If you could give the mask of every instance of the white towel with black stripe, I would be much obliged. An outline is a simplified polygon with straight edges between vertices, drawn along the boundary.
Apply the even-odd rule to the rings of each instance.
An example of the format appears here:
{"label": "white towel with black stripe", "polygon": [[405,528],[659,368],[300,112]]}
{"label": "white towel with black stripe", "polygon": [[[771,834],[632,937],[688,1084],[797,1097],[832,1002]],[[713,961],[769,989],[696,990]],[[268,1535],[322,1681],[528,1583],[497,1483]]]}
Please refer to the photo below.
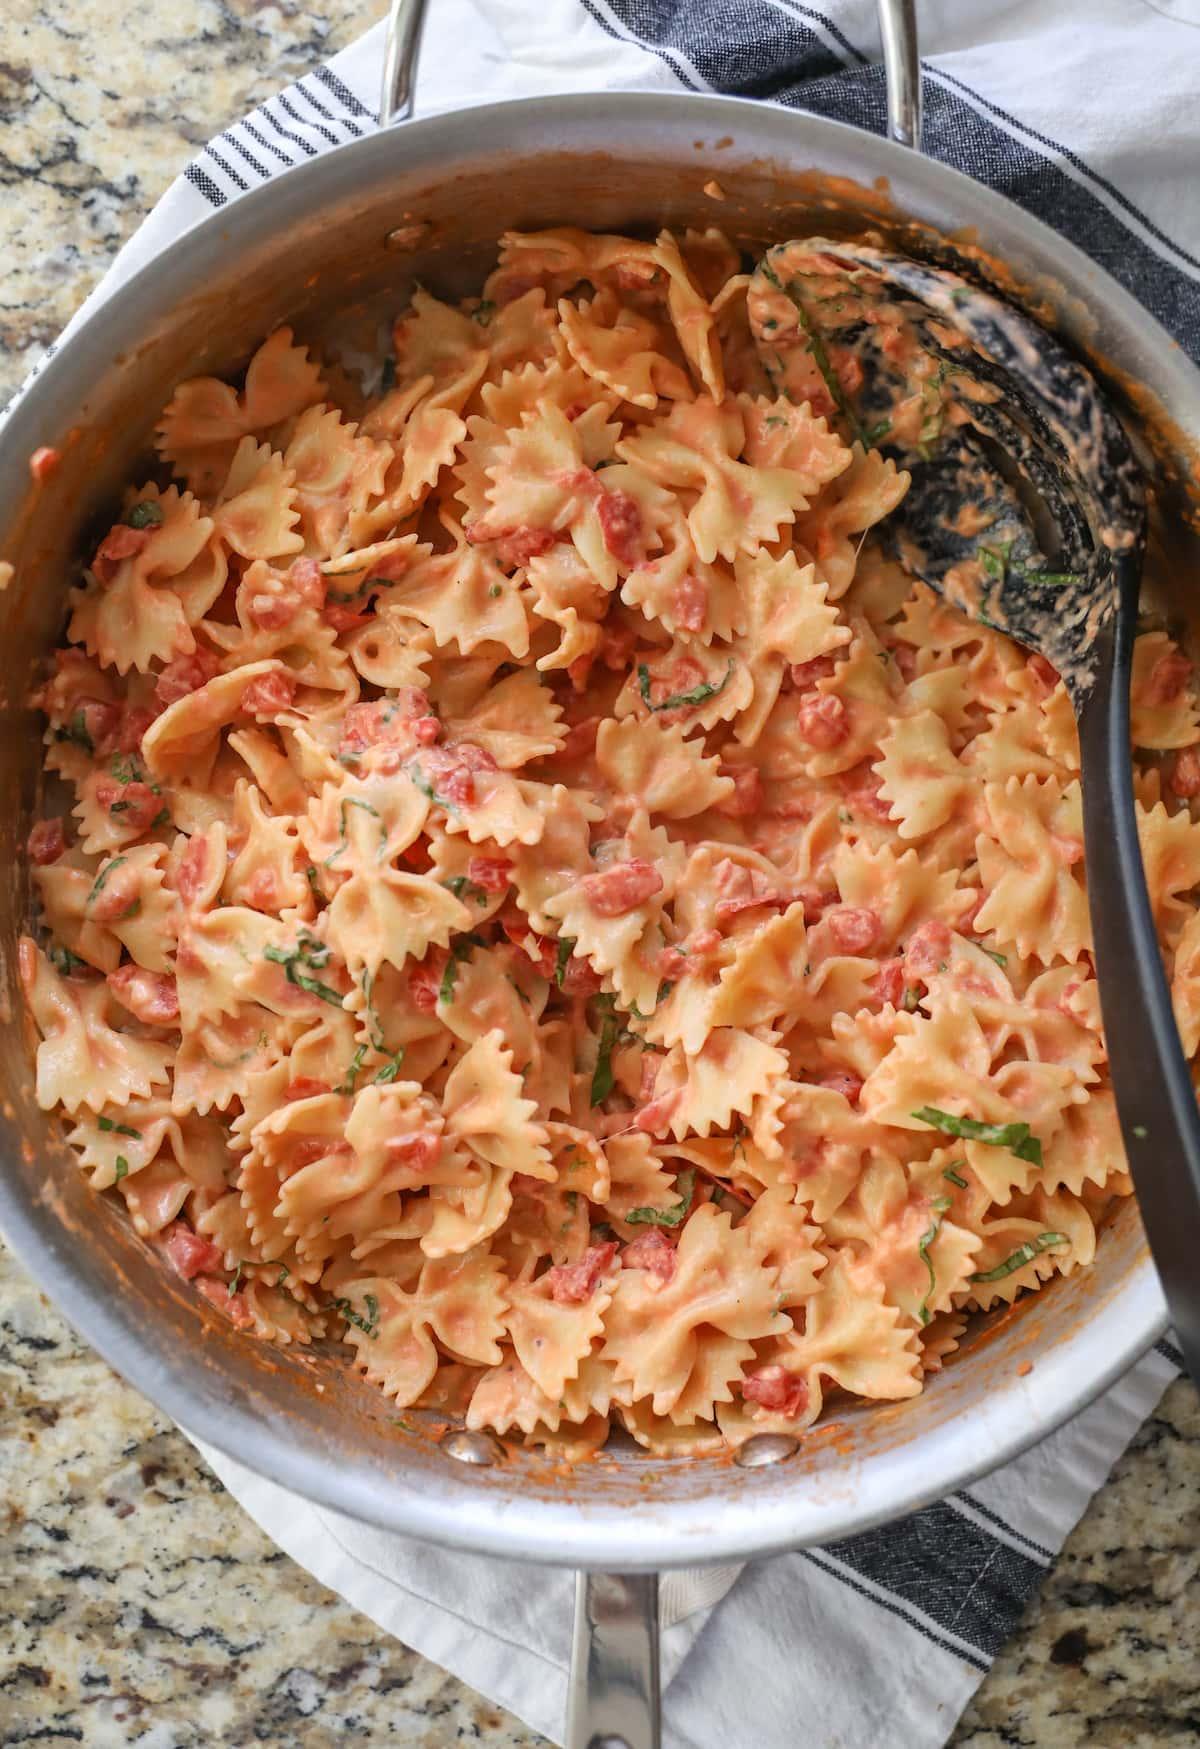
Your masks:
{"label": "white towel with black stripe", "polygon": [[[791,1749],[801,1696],[809,1740],[841,1749],[933,1749],[943,1742],[1095,1491],[1180,1366],[1179,1352],[1163,1341],[1090,1409],[1020,1460],[957,1495],[884,1529],[758,1564],[668,1575],[662,1590],[665,1737],[670,1749],[708,1749],[720,1742]],[[1200,359],[1200,209],[1191,178],[1200,127],[1200,0],[922,0],[927,109],[925,150],[1016,199],[1091,254],[1151,310],[1190,356]],[[718,90],[780,102],[881,131],[885,117],[875,0],[827,0],[823,11],[787,0],[432,0],[417,86],[418,115],[509,96],[598,89]],[[563,1733],[572,1597],[570,1573],[530,1571],[386,1536],[293,1496],[217,1452],[202,1448],[224,1484],[284,1550],[375,1622],[555,1740]],[[191,224],[288,167],[371,130],[382,54],[381,27],[214,138],[166,195],[72,324]]]}

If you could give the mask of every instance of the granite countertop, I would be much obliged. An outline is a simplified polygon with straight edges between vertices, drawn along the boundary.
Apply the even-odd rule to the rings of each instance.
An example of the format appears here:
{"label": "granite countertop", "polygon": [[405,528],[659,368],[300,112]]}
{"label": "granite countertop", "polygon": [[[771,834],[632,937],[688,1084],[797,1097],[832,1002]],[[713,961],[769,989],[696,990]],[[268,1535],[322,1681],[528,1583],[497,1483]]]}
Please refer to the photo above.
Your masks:
{"label": "granite countertop", "polygon": [[[277,1551],[226,1493],[185,1438],[82,1343],[0,1250],[0,1743],[196,1749],[206,1745],[325,1749],[350,1737],[368,1747],[393,1741],[431,1749],[472,1741],[497,1749],[532,1749],[543,1740],[375,1627]],[[0,267],[0,403],[15,387],[170,181],[210,134],[355,36],[383,11],[383,0],[173,0],[157,10],[125,0],[7,0],[0,18],[0,175],[6,218]],[[1095,1501],[951,1740],[957,1749],[1132,1749],[1200,1743],[1200,1404],[1182,1381],[1171,1388]]]}

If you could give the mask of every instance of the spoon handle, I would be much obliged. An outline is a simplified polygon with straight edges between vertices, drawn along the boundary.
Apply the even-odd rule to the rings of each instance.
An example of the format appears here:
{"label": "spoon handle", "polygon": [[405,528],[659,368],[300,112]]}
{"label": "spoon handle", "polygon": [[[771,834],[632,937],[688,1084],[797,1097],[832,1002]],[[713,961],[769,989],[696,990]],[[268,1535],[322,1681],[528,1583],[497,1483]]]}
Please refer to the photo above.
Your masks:
{"label": "spoon handle", "polygon": [[1111,649],[1102,651],[1097,682],[1079,709],[1083,815],[1088,891],[1099,990],[1117,1109],[1142,1218],[1170,1313],[1192,1380],[1200,1385],[1200,1110],[1176,1024],[1145,878],[1136,822],[1132,781],[1129,692],[1139,584],[1138,563],[1123,554],[1117,558],[1118,608],[1102,636]]}

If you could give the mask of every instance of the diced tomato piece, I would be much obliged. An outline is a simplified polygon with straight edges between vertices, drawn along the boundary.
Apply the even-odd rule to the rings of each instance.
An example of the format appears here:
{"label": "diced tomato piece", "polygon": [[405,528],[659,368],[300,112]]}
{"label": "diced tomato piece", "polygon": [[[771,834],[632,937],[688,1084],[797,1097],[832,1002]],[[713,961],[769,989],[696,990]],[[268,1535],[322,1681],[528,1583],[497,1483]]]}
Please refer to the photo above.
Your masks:
{"label": "diced tomato piece", "polygon": [[166,974],[150,971],[134,964],[125,964],[107,975],[107,983],[117,1000],[140,1021],[148,1025],[171,1026],[179,1020],[180,1008],[175,978]]}
{"label": "diced tomato piece", "polygon": [[504,568],[518,568],[528,565],[531,559],[547,552],[555,543],[557,537],[553,530],[526,525],[498,527],[482,518],[466,528],[465,533],[469,544],[494,544],[496,561]]}
{"label": "diced tomato piece", "polygon": [[352,705],[346,712],[343,720],[339,748],[340,752],[360,752],[370,747],[381,745],[411,746],[413,742],[424,743],[429,738],[423,731],[419,736],[415,731],[418,724],[432,722],[435,727],[434,739],[440,728],[426,693],[418,688],[402,687],[390,698]]}
{"label": "diced tomato piece", "polygon": [[202,835],[196,834],[190,840],[180,860],[175,877],[176,890],[185,903],[192,904],[208,881],[207,866],[208,842]]}
{"label": "diced tomato piece", "polygon": [[140,753],[142,740],[146,732],[155,720],[155,713],[146,707],[133,707],[127,704],[122,707],[119,723],[110,742],[102,746],[97,742],[97,750],[105,752]]}
{"label": "diced tomato piece", "polygon": [[880,794],[882,779],[868,765],[856,767],[852,771],[842,774],[839,781],[849,807],[854,811],[883,823],[891,823],[891,803]]}
{"label": "diced tomato piece", "polygon": [[749,869],[727,858],[717,864],[713,872],[713,890],[718,896],[713,913],[718,923],[726,922],[746,910],[764,906],[780,906],[786,902],[768,876],[758,869]]}
{"label": "diced tomato piece", "polygon": [[798,1419],[807,1409],[809,1395],[807,1380],[789,1373],[782,1365],[776,1364],[759,1369],[745,1378],[742,1387],[742,1398],[786,1419]]}
{"label": "diced tomato piece", "polygon": [[598,497],[597,512],[605,547],[618,563],[628,567],[635,565],[641,553],[644,539],[641,510],[637,502],[630,494],[619,490],[603,489]]}
{"label": "diced tomato piece", "polygon": [[1193,668],[1191,661],[1179,651],[1168,651],[1158,659],[1142,689],[1142,702],[1148,706],[1160,706],[1171,703],[1178,699],[1191,679]]}
{"label": "diced tomato piece", "polygon": [[158,677],[155,688],[155,697],[162,706],[167,707],[202,687],[220,671],[220,658],[212,652],[199,648],[191,654],[176,658],[164,668]]}
{"label": "diced tomato piece", "polygon": [[851,1071],[831,1071],[820,1077],[818,1084],[842,1095],[852,1104],[856,1105],[863,1086],[863,1079]]}
{"label": "diced tomato piece", "polygon": [[839,906],[829,910],[826,915],[829,931],[836,946],[843,952],[850,954],[860,954],[868,952],[878,940],[881,932],[880,920],[874,911],[860,907]]}
{"label": "diced tomato piece", "polygon": [[898,957],[887,960],[880,965],[873,987],[874,993],[881,1003],[897,1007],[902,1003],[906,985],[904,960]]}
{"label": "diced tomato piece", "polygon": [[803,663],[794,663],[789,665],[789,674],[792,686],[799,691],[806,691],[814,687],[818,680],[831,676],[835,670],[835,660],[832,654],[824,654]]}
{"label": "diced tomato piece", "polygon": [[[618,619],[604,621],[601,630],[601,638],[598,650],[600,660],[609,669],[619,671],[626,669],[638,641],[636,632]],[[703,679],[703,672],[697,665],[692,664],[696,669],[697,676]],[[667,687],[661,696],[667,696],[675,688]]]}
{"label": "diced tomato piece", "polygon": [[119,826],[139,833],[145,831],[162,810],[162,798],[146,782],[136,781],[122,784],[117,778],[103,777],[96,784],[94,794],[98,805],[106,810]]}
{"label": "diced tomato piece", "polygon": [[661,1228],[651,1227],[626,1246],[621,1254],[622,1268],[640,1268],[655,1276],[663,1283],[669,1282],[674,1276],[677,1262],[676,1244]]}
{"label": "diced tomato piece", "polygon": [[590,1298],[600,1278],[608,1269],[618,1249],[615,1240],[588,1247],[583,1257],[573,1264],[559,1265],[548,1271],[545,1277],[552,1299],[559,1304],[579,1304]]}
{"label": "diced tomato piece", "polygon": [[797,725],[801,736],[809,745],[821,750],[830,750],[842,743],[849,734],[849,719],[845,704],[834,694],[826,694],[814,699],[806,699],[797,713]]}
{"label": "diced tomato piece", "polygon": [[669,1123],[682,1098],[682,1089],[676,1089],[658,1097],[643,1107],[634,1118],[634,1128],[649,1134],[658,1134],[665,1130]]}
{"label": "diced tomato piece", "polygon": [[[327,581],[317,560],[307,556],[301,556],[294,560],[287,575],[287,584],[305,604],[319,609],[325,602]],[[384,575],[389,561],[385,559],[375,569],[372,575]]]}
{"label": "diced tomato piece", "polygon": [[654,967],[660,978],[673,981],[679,977],[687,965],[687,956],[677,947],[664,947],[657,955],[654,962]]}
{"label": "diced tomato piece", "polygon": [[290,1081],[284,1091],[284,1102],[290,1103],[320,1096],[330,1092],[331,1088],[329,1083],[318,1078],[309,1076],[299,1076]]}
{"label": "diced tomato piece", "polygon": [[718,768],[719,776],[732,778],[735,786],[732,794],[716,805],[715,811],[728,817],[747,818],[760,812],[763,805],[763,787],[761,775],[758,768],[750,765],[721,763]]}
{"label": "diced tomato piece", "polygon": [[426,960],[414,966],[409,973],[408,981],[410,996],[414,1006],[419,1012],[430,1013],[436,1009],[439,991],[444,971],[444,964],[438,965],[436,955],[431,953]]}
{"label": "diced tomato piece", "polygon": [[661,873],[644,859],[632,859],[615,865],[598,873],[585,877],[578,883],[592,910],[601,917],[617,917],[632,911],[663,888]]}
{"label": "diced tomato piece", "polygon": [[904,962],[910,975],[926,978],[933,973],[946,968],[951,944],[951,935],[948,926],[939,919],[933,919],[921,925],[908,940]]}
{"label": "diced tomato piece", "polygon": [[298,685],[295,677],[289,673],[276,672],[256,677],[244,690],[240,706],[243,712],[260,720],[270,720],[291,706]]}
{"label": "diced tomato piece", "polygon": [[77,719],[94,752],[101,755],[108,751],[121,719],[121,705],[84,696],[74,700],[65,714],[66,720],[74,726]]}
{"label": "diced tomato piece", "polygon": [[1031,652],[1027,658],[1027,668],[1037,683],[1043,695],[1049,695],[1059,683],[1060,676],[1056,668],[1039,652]]}
{"label": "diced tomato piece", "polygon": [[496,894],[506,891],[510,883],[513,864],[507,858],[473,857],[468,861],[467,880],[487,893]]}
{"label": "diced tomato piece", "polygon": [[797,889],[796,898],[804,905],[804,919],[806,924],[813,924],[819,921],[826,911],[838,902],[836,893],[822,890],[812,884],[806,884]]}
{"label": "diced tomato piece", "polygon": [[60,818],[40,820],[33,827],[28,837],[27,848],[32,862],[37,866],[46,866],[56,861],[65,851],[65,842],[63,822]]}
{"label": "diced tomato piece", "polygon": [[687,954],[689,958],[703,958],[717,950],[722,944],[723,938],[720,931],[711,928],[693,932],[686,940]]}
{"label": "diced tomato piece", "polygon": [[177,1222],[166,1232],[165,1249],[172,1264],[180,1275],[189,1280],[200,1274],[213,1275],[223,1269],[223,1254],[212,1241],[196,1234],[184,1222]]}
{"label": "diced tomato piece", "polygon": [[34,482],[43,483],[51,477],[61,463],[61,453],[58,449],[48,446],[43,446],[34,450],[29,459],[29,470]]}
{"label": "diced tomato piece", "polygon": [[149,528],[137,529],[124,524],[116,524],[105,537],[97,551],[91,567],[94,574],[101,583],[109,583],[116,574],[121,562],[138,554],[147,544],[151,532]]}
{"label": "diced tomato piece", "polygon": [[249,1328],[253,1323],[253,1319],[242,1293],[230,1294],[227,1284],[208,1276],[203,1276],[196,1283],[197,1289],[205,1298],[228,1317],[239,1328]]}
{"label": "diced tomato piece", "polygon": [[594,753],[598,729],[602,719],[597,716],[589,716],[569,728],[562,744],[555,757],[566,760],[583,761]]}
{"label": "diced tomato piece", "polygon": [[420,1131],[389,1139],[386,1144],[386,1153],[389,1163],[406,1166],[416,1173],[427,1172],[437,1159],[441,1148],[441,1138],[435,1131]]}
{"label": "diced tomato piece", "polygon": [[1195,747],[1189,747],[1176,752],[1171,767],[1168,781],[1171,792],[1180,799],[1192,799],[1200,794],[1200,754]]}
{"label": "diced tomato piece", "polygon": [[671,595],[671,610],[678,625],[685,631],[700,632],[705,624],[708,608],[708,589],[703,580],[688,572],[676,586]]}
{"label": "diced tomato piece", "polygon": [[862,385],[864,372],[861,361],[857,354],[848,348],[834,347],[831,351],[831,363],[841,386],[846,395],[853,396]]}

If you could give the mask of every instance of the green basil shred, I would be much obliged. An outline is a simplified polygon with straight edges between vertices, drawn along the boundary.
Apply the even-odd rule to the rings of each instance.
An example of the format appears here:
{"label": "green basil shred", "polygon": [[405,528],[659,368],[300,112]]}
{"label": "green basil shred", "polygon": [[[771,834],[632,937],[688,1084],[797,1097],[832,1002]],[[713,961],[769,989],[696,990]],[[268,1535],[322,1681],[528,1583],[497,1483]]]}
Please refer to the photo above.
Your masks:
{"label": "green basil shred", "polygon": [[101,1114],[97,1120],[99,1129],[103,1132],[116,1134],[135,1139],[141,1139],[143,1134],[140,1130],[129,1125],[117,1122]]}
{"label": "green basil shred", "polygon": [[624,1217],[627,1223],[633,1225],[645,1224],[659,1227],[674,1228],[680,1226],[690,1212],[694,1195],[696,1173],[693,1168],[678,1173],[675,1186],[681,1199],[674,1207],[664,1210],[646,1206],[633,1209]]}
{"label": "green basil shred", "polygon": [[690,691],[672,695],[657,705],[651,702],[651,676],[648,666],[643,663],[638,666],[639,689],[643,700],[649,711],[655,713],[686,706],[696,706],[721,693],[727,685],[735,668],[735,660],[731,657],[727,664],[725,675],[719,683],[702,683]]}
{"label": "green basil shred", "polygon": [[158,500],[147,499],[136,502],[130,509],[125,518],[125,524],[137,530],[160,525],[164,522],[164,513]]}
{"label": "green basil shred", "polygon": [[1020,1159],[1039,1167],[1043,1164],[1041,1141],[1033,1136],[1027,1123],[1016,1122],[1005,1125],[988,1124],[972,1118],[949,1113],[931,1106],[924,1106],[910,1113],[913,1117],[945,1133],[960,1138],[1009,1149]]}
{"label": "green basil shred", "polygon": [[554,974],[554,982],[559,989],[563,988],[567,966],[573,954],[576,943],[575,938],[560,937],[557,946]]}
{"label": "green basil shred", "polygon": [[951,1197],[943,1197],[934,1199],[930,1206],[933,1219],[918,1243],[918,1255],[927,1269],[929,1280],[928,1288],[918,1308],[918,1317],[922,1326],[928,1324],[932,1315],[928,1309],[928,1303],[936,1288],[936,1273],[928,1251],[940,1232],[944,1216],[951,1206]]}
{"label": "green basil shred", "polygon": [[1029,1264],[1042,1252],[1056,1245],[1070,1244],[1069,1238],[1061,1233],[1046,1231],[1021,1245],[999,1264],[990,1270],[973,1274],[970,1278],[971,1282],[990,1283],[1003,1279]]}
{"label": "green basil shred", "polygon": [[378,1336],[379,1324],[379,1306],[375,1296],[369,1293],[364,1296],[365,1316],[356,1309],[350,1300],[343,1298],[335,1298],[332,1303],[334,1308],[351,1324],[373,1339]]}

